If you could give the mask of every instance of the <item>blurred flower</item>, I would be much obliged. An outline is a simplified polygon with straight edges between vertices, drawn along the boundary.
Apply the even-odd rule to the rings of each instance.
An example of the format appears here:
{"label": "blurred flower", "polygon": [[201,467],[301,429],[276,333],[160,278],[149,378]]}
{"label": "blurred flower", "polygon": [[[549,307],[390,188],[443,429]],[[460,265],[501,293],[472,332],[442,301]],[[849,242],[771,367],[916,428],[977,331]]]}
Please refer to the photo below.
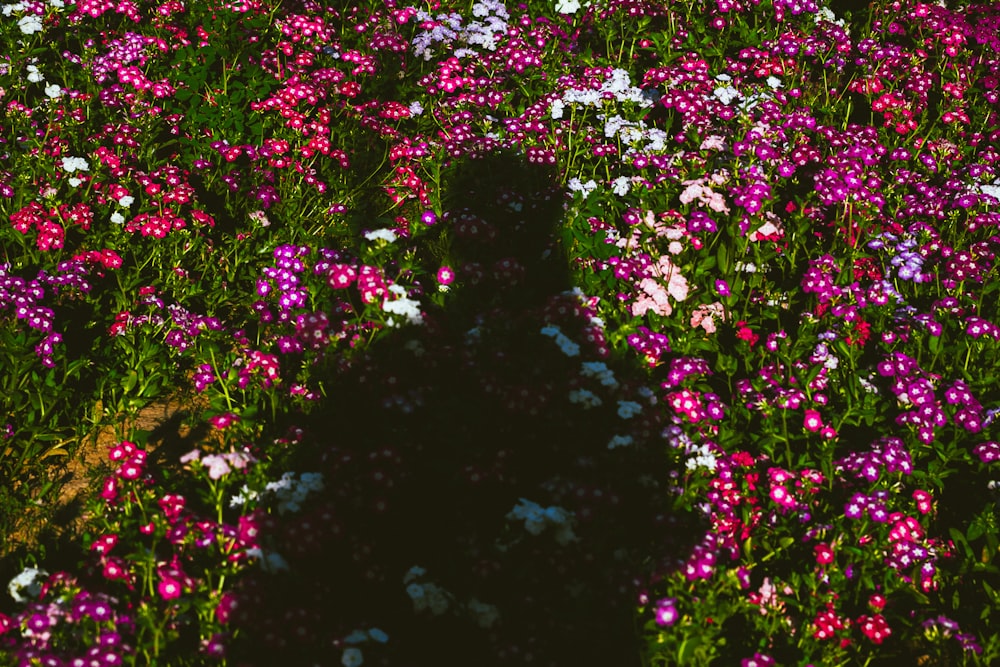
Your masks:
{"label": "blurred flower", "polygon": [[10,581],[7,588],[8,592],[15,601],[19,603],[25,602],[29,597],[33,598],[37,598],[41,591],[42,583],[42,579],[50,574],[47,571],[32,567],[28,567]]}

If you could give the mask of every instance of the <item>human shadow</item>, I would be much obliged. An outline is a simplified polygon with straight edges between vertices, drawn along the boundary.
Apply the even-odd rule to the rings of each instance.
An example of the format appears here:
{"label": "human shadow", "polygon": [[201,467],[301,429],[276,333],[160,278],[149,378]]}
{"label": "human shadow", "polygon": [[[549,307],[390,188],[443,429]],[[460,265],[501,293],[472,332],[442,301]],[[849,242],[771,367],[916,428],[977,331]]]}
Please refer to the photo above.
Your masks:
{"label": "human shadow", "polygon": [[[692,517],[673,508],[656,409],[648,404],[634,422],[620,417],[614,397],[643,385],[643,369],[610,355],[588,301],[571,288],[569,253],[562,243],[563,192],[552,169],[500,152],[459,164],[447,180],[446,211],[438,223],[443,259],[453,263],[457,276],[439,308],[424,294],[424,325],[401,327],[329,374],[325,399],[298,425],[294,470],[323,473],[323,491],[309,491],[300,512],[277,513],[260,523],[261,548],[280,553],[289,570],[258,573],[239,586],[232,657],[235,664],[340,664],[348,647],[361,650],[366,664],[409,665],[639,665],[641,650],[635,610],[639,589],[683,560],[691,543],[701,536]],[[569,397],[589,385],[605,402],[587,407]],[[608,447],[626,423],[635,440],[629,446]]]}

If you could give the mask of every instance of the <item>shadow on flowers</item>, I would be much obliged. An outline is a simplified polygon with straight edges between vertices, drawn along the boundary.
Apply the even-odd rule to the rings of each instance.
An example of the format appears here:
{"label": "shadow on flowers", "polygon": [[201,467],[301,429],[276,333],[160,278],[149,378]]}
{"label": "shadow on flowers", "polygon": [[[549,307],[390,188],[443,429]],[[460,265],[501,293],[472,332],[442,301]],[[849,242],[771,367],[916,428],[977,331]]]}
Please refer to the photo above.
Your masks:
{"label": "shadow on flowers", "polygon": [[439,296],[440,307],[424,306],[423,325],[399,328],[329,373],[327,397],[292,433],[296,454],[285,500],[257,526],[263,569],[240,587],[232,620],[237,630],[232,656],[237,664],[358,664],[437,665],[452,659],[468,665],[580,664],[638,665],[640,652],[635,602],[642,585],[676,564],[699,533],[690,517],[673,509],[657,413],[641,370],[611,356],[591,300],[571,289],[567,258],[558,238],[563,210],[562,192],[552,170],[500,153],[453,167],[444,214],[437,223],[441,261],[453,262],[457,279]]}

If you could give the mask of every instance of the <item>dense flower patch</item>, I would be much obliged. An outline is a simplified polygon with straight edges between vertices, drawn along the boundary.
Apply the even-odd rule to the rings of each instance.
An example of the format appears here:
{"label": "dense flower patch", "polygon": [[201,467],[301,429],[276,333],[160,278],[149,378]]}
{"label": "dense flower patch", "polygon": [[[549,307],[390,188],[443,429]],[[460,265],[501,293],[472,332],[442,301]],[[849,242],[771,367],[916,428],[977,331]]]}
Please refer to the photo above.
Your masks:
{"label": "dense flower patch", "polygon": [[[567,0],[320,3],[270,0],[182,2],[24,1],[0,5],[0,359],[0,464],[7,598],[0,603],[0,660],[19,665],[162,664],[507,664],[991,664],[1000,655],[997,502],[998,327],[996,258],[1000,241],[1000,13],[989,4],[878,0],[863,8],[832,0]],[[21,540],[20,515],[57,523],[61,464],[94,448],[100,452],[80,529],[63,539]],[[150,428],[134,418],[144,406],[180,403],[173,420]]]}

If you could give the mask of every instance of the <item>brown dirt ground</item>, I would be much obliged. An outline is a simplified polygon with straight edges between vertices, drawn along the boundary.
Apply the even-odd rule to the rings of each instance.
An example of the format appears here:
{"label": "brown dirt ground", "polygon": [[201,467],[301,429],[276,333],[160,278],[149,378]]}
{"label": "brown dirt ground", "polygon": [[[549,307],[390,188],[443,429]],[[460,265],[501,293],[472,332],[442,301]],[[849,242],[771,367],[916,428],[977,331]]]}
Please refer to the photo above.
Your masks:
{"label": "brown dirt ground", "polygon": [[[192,415],[198,415],[205,406],[197,398],[175,395],[148,405],[131,417],[121,415],[81,440],[75,450],[55,474],[57,491],[49,495],[56,500],[39,504],[37,511],[29,511],[16,522],[15,530],[0,545],[0,559],[21,549],[28,550],[42,542],[47,544],[74,542],[81,536],[88,518],[86,507],[87,500],[99,487],[102,479],[113,470],[107,456],[111,447],[123,440],[137,439],[138,434],[145,434],[149,466],[178,466],[179,456],[212,437],[207,425],[192,428],[186,423]],[[99,403],[94,412],[108,420]]]}

